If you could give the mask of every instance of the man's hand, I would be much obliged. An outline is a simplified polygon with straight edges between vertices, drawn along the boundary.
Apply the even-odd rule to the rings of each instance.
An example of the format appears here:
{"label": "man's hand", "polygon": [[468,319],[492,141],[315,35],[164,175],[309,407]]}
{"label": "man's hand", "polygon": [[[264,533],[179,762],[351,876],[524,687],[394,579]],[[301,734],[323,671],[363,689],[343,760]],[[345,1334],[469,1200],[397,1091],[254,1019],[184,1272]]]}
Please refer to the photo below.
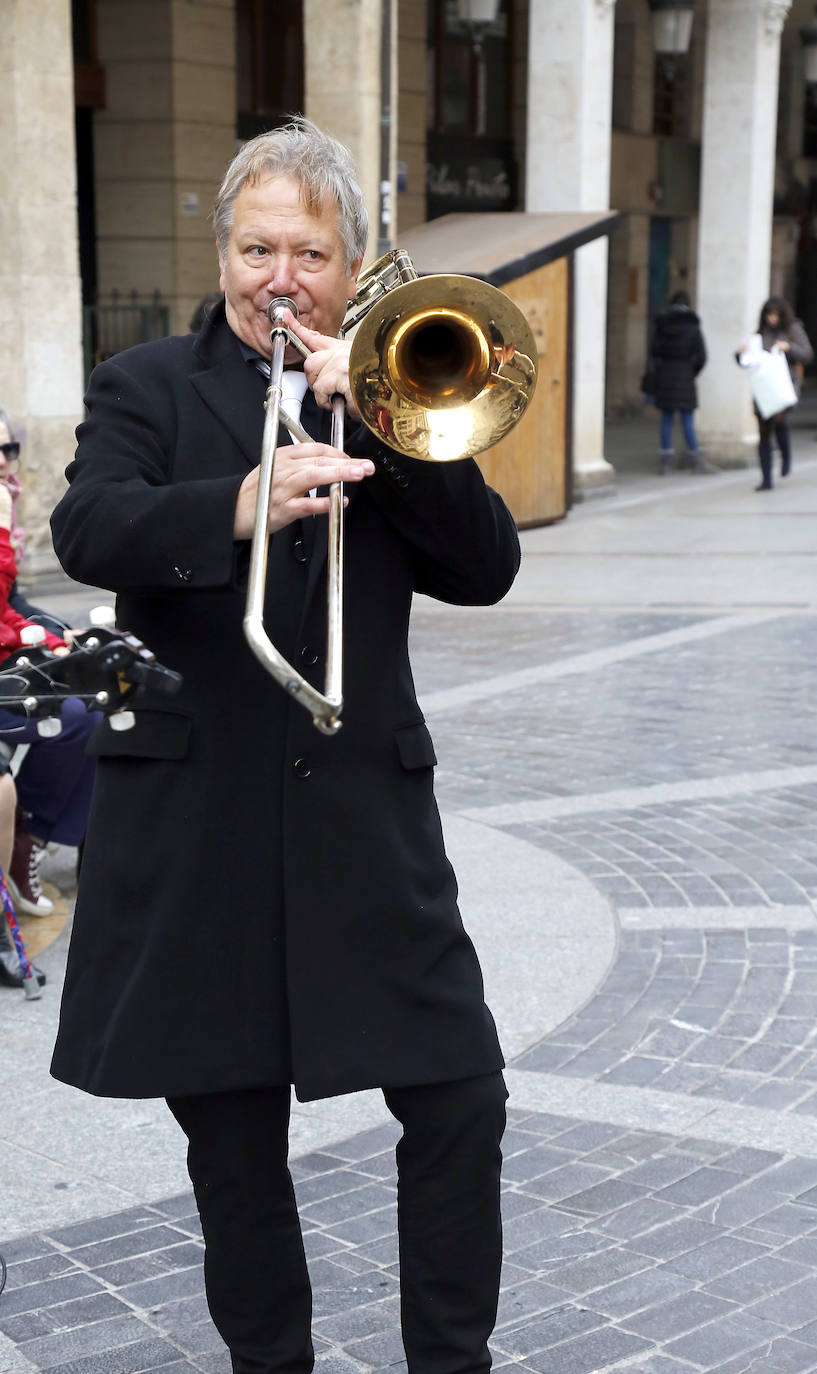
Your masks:
{"label": "man's hand", "polygon": [[[309,497],[310,489],[338,482],[358,482],[374,473],[374,465],[369,459],[354,459],[326,444],[301,443],[279,447],[276,451],[272,488],[270,496],[269,531],[273,533],[300,518],[327,513],[329,509],[329,497]],[[253,533],[260,467],[256,467],[244,480],[239,490],[234,519],[234,540],[250,539]]]}
{"label": "man's hand", "polygon": [[56,656],[66,656],[72,649],[77,631],[67,628],[62,632],[62,637],[65,647],[58,647],[53,650]]}
{"label": "man's hand", "polygon": [[349,414],[356,419],[360,418],[349,385],[349,356],[352,343],[327,336],[304,326],[287,311],[288,324],[292,331],[310,350],[310,355],[304,362],[304,370],[308,383],[321,407],[325,409],[331,409],[331,397],[336,394],[343,395]]}

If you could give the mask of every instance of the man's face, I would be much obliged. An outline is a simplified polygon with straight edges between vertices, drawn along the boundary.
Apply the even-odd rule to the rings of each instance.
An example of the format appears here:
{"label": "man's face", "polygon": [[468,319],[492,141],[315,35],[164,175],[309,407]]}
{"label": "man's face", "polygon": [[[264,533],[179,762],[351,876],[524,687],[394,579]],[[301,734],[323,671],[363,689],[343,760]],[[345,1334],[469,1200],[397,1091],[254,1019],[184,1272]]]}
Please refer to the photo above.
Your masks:
{"label": "man's face", "polygon": [[[290,177],[275,176],[242,188],[234,201],[233,219],[226,254],[220,254],[220,287],[225,294],[227,320],[236,335],[263,355],[270,356],[270,324],[266,311],[271,299],[286,295],[296,302],[301,323],[324,334],[335,338],[346,311],[347,301],[354,297],[360,259],[347,271],[335,204],[325,204],[317,215],[309,212],[302,202],[299,183]],[[287,349],[287,362],[298,357],[294,350]]]}

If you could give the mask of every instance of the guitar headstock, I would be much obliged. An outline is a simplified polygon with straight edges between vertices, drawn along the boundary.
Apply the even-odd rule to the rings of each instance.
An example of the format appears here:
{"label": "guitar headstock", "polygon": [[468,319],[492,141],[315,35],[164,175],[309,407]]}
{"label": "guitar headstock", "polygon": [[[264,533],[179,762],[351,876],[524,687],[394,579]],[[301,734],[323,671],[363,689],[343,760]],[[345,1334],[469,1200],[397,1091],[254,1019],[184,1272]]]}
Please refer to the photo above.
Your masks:
{"label": "guitar headstock", "polygon": [[100,710],[109,716],[112,728],[123,730],[134,725],[134,715],[127,707],[147,688],[168,693],[175,693],[183,683],[180,675],[158,663],[153,653],[135,635],[113,628],[109,608],[100,608],[90,616],[94,622],[89,629],[75,633],[69,653],[58,655],[46,646],[36,634],[28,636],[31,641],[10,655],[0,667],[0,706],[38,720],[38,732],[45,736],[59,734],[61,727],[59,714],[63,702],[70,697],[81,700],[88,710]]}

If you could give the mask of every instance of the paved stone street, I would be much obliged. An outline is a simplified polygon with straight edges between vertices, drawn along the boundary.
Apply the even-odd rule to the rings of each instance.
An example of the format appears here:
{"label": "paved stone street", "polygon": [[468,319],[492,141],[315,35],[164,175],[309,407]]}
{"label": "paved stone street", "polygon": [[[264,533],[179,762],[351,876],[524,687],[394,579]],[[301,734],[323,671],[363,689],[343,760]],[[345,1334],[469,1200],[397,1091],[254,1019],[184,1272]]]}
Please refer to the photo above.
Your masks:
{"label": "paved stone street", "polygon": [[[771,494],[754,495],[755,473],[652,476],[652,429],[635,423],[610,435],[624,461],[618,497],[579,506],[564,524],[523,534],[524,569],[506,604],[490,611],[418,604],[414,628],[415,675],[439,754],[437,792],[461,884],[463,913],[480,951],[509,1059],[510,1109],[504,1168],[505,1267],[493,1363],[548,1374],[630,1370],[651,1374],[776,1374],[817,1370],[817,753],[815,518],[817,514],[817,448],[811,427],[797,431],[794,475]],[[158,1104],[96,1103],[46,1080],[65,944],[64,936],[41,957],[51,979],[40,1004],[1,995],[0,1246],[10,1265],[0,1304],[0,1374],[135,1374],[150,1370],[228,1374],[229,1362],[204,1305],[199,1227],[185,1175],[181,1137]],[[316,1351],[323,1374],[404,1369],[399,1330],[393,1152],[397,1132],[377,1094],[295,1109],[292,1161],[314,1287]],[[86,592],[67,590],[62,609],[90,605]]]}

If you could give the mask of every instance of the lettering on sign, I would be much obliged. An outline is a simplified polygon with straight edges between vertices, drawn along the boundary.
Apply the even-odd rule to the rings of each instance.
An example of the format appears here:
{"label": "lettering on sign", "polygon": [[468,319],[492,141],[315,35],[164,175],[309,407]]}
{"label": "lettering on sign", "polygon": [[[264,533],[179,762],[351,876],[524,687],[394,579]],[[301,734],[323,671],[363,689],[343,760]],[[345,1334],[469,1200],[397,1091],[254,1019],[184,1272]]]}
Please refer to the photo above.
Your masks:
{"label": "lettering on sign", "polygon": [[489,201],[499,204],[506,204],[511,198],[511,188],[507,172],[503,167],[493,173],[475,164],[469,164],[460,172],[452,171],[447,163],[436,165],[429,163],[427,171],[428,189],[432,195],[445,199],[471,201]]}

